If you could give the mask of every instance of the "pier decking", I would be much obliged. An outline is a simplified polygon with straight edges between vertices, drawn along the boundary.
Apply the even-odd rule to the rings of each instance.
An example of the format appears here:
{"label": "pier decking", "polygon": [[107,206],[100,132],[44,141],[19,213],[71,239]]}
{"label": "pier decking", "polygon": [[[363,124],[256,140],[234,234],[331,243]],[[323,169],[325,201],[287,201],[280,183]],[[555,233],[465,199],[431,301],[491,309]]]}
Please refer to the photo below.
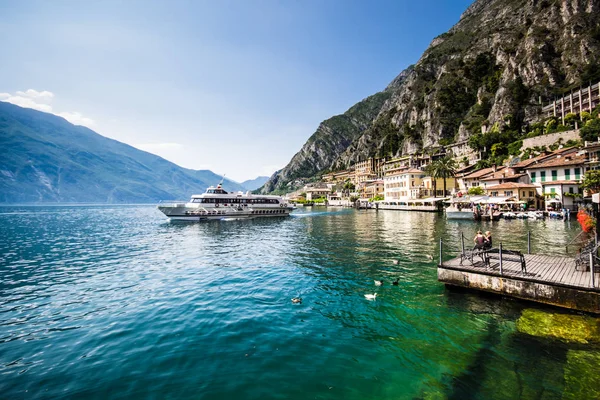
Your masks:
{"label": "pier decking", "polygon": [[591,271],[576,270],[574,257],[524,254],[526,268],[526,272],[521,271],[521,265],[518,261],[503,260],[501,269],[499,260],[492,260],[487,264],[476,255],[472,262],[464,259],[461,266],[461,256],[438,264],[438,280],[445,284],[496,293],[504,295],[577,310],[600,314],[600,273],[595,272],[593,283]]}

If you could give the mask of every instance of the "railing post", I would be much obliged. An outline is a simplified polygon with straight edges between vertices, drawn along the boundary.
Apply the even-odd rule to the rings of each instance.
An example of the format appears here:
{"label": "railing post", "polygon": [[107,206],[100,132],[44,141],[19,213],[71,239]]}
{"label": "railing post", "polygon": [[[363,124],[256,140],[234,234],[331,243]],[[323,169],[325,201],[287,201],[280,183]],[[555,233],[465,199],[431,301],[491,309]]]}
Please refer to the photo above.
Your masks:
{"label": "railing post", "polygon": [[443,252],[442,248],[443,244],[442,238],[440,236],[439,245],[439,264],[441,267],[442,263],[442,256]]}
{"label": "railing post", "polygon": [[528,254],[531,254],[531,231],[528,230],[527,242],[528,248]]}
{"label": "railing post", "polygon": [[462,230],[460,233],[461,237],[461,246],[462,254],[464,257],[465,252],[464,237],[463,232],[462,234]]}
{"label": "railing post", "polygon": [[593,251],[589,253],[590,272],[590,279],[591,287],[593,288],[595,287],[594,266],[594,256]]}
{"label": "railing post", "polygon": [[500,274],[502,277],[503,273],[503,267],[502,250],[502,242],[500,242],[499,249],[499,258]]}

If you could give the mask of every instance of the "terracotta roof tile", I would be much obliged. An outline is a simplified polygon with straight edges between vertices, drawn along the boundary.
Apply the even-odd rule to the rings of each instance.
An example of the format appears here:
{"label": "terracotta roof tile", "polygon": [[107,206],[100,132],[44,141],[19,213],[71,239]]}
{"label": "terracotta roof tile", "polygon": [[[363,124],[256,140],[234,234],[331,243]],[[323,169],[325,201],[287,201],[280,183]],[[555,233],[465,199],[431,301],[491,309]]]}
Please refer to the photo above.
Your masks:
{"label": "terracotta roof tile", "polygon": [[572,165],[583,165],[586,159],[585,155],[580,155],[578,156],[575,155],[571,156],[555,156],[551,158],[525,168],[526,169],[534,169],[556,167]]}
{"label": "terracotta roof tile", "polygon": [[485,190],[490,191],[488,190],[505,189],[511,189],[532,188],[536,188],[536,185],[530,184],[511,182],[508,182],[497,185],[490,186],[485,188]]}
{"label": "terracotta roof tile", "polygon": [[[464,176],[464,179],[470,179],[482,177],[492,173],[494,173],[493,168],[494,167],[488,167],[490,168],[486,168],[478,170]],[[497,167],[496,171],[499,171],[505,167],[503,166],[499,166],[501,167]]]}

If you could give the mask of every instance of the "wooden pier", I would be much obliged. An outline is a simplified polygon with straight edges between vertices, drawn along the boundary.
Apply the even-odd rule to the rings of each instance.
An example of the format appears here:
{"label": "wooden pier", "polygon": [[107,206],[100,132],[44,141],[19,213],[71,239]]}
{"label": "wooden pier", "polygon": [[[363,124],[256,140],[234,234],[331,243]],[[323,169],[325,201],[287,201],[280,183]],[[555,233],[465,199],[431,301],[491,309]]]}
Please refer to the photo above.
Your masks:
{"label": "wooden pier", "polygon": [[472,260],[467,257],[458,257],[443,262],[442,255],[442,243],[440,239],[440,260],[437,271],[439,281],[449,285],[495,293],[503,295],[591,313],[600,314],[600,273],[576,269],[575,257],[528,254],[523,254],[525,262],[525,270],[522,269],[521,263],[513,257],[506,257],[501,261],[497,256],[492,259],[482,254],[473,256]]}

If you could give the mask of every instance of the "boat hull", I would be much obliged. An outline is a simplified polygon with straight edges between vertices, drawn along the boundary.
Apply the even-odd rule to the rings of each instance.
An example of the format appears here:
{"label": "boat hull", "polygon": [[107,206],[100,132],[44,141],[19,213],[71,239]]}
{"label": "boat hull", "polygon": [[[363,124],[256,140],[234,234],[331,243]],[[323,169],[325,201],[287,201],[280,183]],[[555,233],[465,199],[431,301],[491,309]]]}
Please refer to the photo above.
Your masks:
{"label": "boat hull", "polygon": [[391,210],[410,211],[433,212],[438,212],[439,210],[437,206],[427,206],[421,205],[417,206],[401,205],[378,205],[376,208],[380,210]]}
{"label": "boat hull", "polygon": [[158,206],[158,209],[167,217],[171,220],[178,221],[184,221],[197,222],[215,220],[240,219],[249,219],[271,217],[288,217],[293,209],[292,207],[268,208],[263,208],[259,209],[247,208],[228,207],[205,209],[201,209],[197,207],[175,206]]}
{"label": "boat hull", "polygon": [[474,220],[474,215],[472,211],[468,210],[469,211],[446,211],[446,218],[448,219],[461,220]]}

